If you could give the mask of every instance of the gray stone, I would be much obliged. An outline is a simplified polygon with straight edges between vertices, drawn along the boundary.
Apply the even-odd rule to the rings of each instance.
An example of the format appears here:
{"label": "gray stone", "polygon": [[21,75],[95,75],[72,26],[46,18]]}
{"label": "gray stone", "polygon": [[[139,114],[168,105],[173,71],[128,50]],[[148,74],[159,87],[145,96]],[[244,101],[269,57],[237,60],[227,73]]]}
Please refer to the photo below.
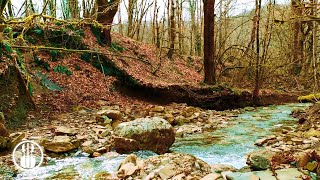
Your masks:
{"label": "gray stone", "polygon": [[175,134],[173,129],[170,123],[163,119],[158,117],[154,117],[152,118],[139,118],[133,121],[129,122],[121,123],[115,127],[114,136],[115,148],[117,152],[122,153],[126,153],[139,150],[150,150],[160,154],[167,152],[175,140]]}
{"label": "gray stone", "polygon": [[270,166],[270,161],[273,155],[276,153],[269,150],[258,150],[260,151],[256,151],[249,154],[247,160],[247,164],[253,168],[255,170],[265,170],[269,168]]}

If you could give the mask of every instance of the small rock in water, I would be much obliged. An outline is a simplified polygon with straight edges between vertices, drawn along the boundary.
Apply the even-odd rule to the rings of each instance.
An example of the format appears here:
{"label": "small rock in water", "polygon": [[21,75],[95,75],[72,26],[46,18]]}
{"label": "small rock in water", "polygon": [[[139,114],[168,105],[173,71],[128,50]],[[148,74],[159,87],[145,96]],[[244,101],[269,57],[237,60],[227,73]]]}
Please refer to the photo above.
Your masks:
{"label": "small rock in water", "polygon": [[256,109],[253,107],[245,107],[244,110],[247,111],[254,111]]}
{"label": "small rock in water", "polygon": [[121,163],[118,170],[125,164],[130,163],[134,163],[132,164],[137,165],[138,158],[137,155],[133,154],[131,154],[127,156]]}
{"label": "small rock in water", "polygon": [[101,156],[101,153],[97,152],[95,152],[91,155],[94,157],[98,157]]}
{"label": "small rock in water", "polygon": [[267,138],[264,138],[256,140],[255,145],[259,146],[263,146],[268,140]]}
{"label": "small rock in water", "polygon": [[101,172],[97,174],[96,174],[94,178],[95,179],[99,180],[102,179],[113,179],[113,178],[112,174],[111,174],[107,172]]}
{"label": "small rock in water", "polygon": [[125,178],[134,174],[138,169],[138,167],[132,163],[127,163],[123,165],[122,165],[117,173],[118,177]]}

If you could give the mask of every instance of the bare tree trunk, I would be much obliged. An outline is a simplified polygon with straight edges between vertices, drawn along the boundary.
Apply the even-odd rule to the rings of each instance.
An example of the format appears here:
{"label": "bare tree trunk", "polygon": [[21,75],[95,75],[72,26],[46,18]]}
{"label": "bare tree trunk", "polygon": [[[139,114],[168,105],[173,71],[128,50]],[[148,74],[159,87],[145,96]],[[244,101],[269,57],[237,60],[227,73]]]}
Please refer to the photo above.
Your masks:
{"label": "bare tree trunk", "polygon": [[122,18],[120,17],[122,17],[121,14],[121,8],[119,8],[118,18],[119,22],[119,33],[122,35],[124,35],[123,30]]}
{"label": "bare tree trunk", "polygon": [[105,26],[103,30],[105,41],[106,39],[106,43],[109,47],[111,44],[111,33],[112,23],[115,16],[118,10],[118,8],[120,0],[114,0],[109,2],[108,0],[97,0],[98,11],[97,20],[97,21]]}
{"label": "bare tree trunk", "polygon": [[261,8],[261,0],[256,0],[256,34],[256,54],[255,71],[255,87],[253,93],[253,100],[255,101],[259,100],[258,99],[260,88],[260,72],[259,68],[260,64],[260,26]]}
{"label": "bare tree trunk", "polygon": [[169,59],[172,59],[174,53],[175,45],[175,38],[176,36],[175,25],[176,27],[175,22],[175,0],[171,0],[170,11],[170,25],[169,34],[170,38],[169,43],[170,43],[169,50],[167,55]]}
{"label": "bare tree trunk", "polygon": [[29,15],[29,5],[28,0],[25,0],[25,17],[28,17]]}
{"label": "bare tree trunk", "polygon": [[79,11],[78,0],[68,0],[68,3],[69,9],[71,13],[71,18],[74,19],[79,18]]}
{"label": "bare tree trunk", "polygon": [[216,70],[215,57],[214,36],[214,20],[215,16],[214,11],[215,0],[203,0],[204,4],[204,69],[205,75],[204,82],[208,84],[215,84],[216,82]]}
{"label": "bare tree trunk", "polygon": [[128,2],[128,6],[127,10],[128,14],[128,19],[127,34],[128,37],[133,36],[132,33],[134,27],[133,26],[134,12],[137,6],[137,0],[129,0]]}
{"label": "bare tree trunk", "polygon": [[182,30],[183,22],[182,15],[183,11],[182,2],[179,1],[181,0],[176,0],[177,13],[176,11],[176,13],[178,18],[177,22],[179,31],[178,33],[179,33],[178,37],[179,51],[181,55],[183,52],[183,28]]}
{"label": "bare tree trunk", "polygon": [[7,8],[8,10],[9,17],[12,18],[14,17],[12,6],[11,0],[8,0]]}
{"label": "bare tree trunk", "polygon": [[154,7],[154,11],[153,26],[153,43],[157,46],[155,47],[160,48],[160,28],[158,18],[159,12],[159,8],[157,4],[157,1],[155,1]]}
{"label": "bare tree trunk", "polygon": [[[312,43],[313,41],[312,48],[313,46],[312,50],[313,68],[313,78],[314,82],[313,91],[315,94],[318,90],[317,70],[318,68],[317,63],[318,65],[317,58],[318,60],[317,52],[318,54],[317,49],[318,42],[317,35],[317,31],[318,25],[316,21],[313,21],[312,38]],[[313,13],[312,13],[315,18],[317,15],[317,8],[318,2],[317,0],[313,0],[310,2],[314,5],[313,9]]]}
{"label": "bare tree trunk", "polygon": [[196,3],[198,3],[194,0],[189,0],[189,10],[191,19],[191,23],[190,40],[190,55],[194,55],[195,49],[195,45],[196,33],[197,35],[196,30],[197,32],[196,25],[196,17],[195,19],[196,11],[196,6],[197,8]]}
{"label": "bare tree trunk", "polygon": [[292,74],[296,75],[300,74],[301,68],[302,67],[301,65],[303,61],[303,48],[304,50],[303,43],[302,24],[300,18],[302,15],[302,4],[301,0],[292,0],[291,3],[293,16],[296,18],[294,18],[293,29],[293,40],[292,59],[293,65],[292,70]]}

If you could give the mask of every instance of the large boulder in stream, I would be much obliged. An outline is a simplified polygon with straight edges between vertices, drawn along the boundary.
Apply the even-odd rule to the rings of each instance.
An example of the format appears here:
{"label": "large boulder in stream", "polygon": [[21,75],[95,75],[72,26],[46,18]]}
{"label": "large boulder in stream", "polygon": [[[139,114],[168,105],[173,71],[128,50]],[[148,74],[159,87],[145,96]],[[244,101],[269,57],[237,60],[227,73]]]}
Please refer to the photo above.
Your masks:
{"label": "large boulder in stream", "polygon": [[117,125],[114,132],[115,134],[114,142],[116,151],[120,153],[127,153],[139,150],[150,150],[160,154],[166,153],[174,142],[175,140],[175,135],[174,130],[170,123],[163,119],[158,117],[154,117],[150,118],[139,118],[133,121],[121,123]]}
{"label": "large boulder in stream", "polygon": [[[118,176],[122,179],[128,179],[132,178],[135,179],[143,179],[147,180],[160,179],[200,179],[211,173],[211,169],[210,165],[203,161],[197,158],[192,155],[181,153],[167,153],[165,154],[151,157],[145,160],[142,160],[135,158],[130,157],[128,161],[128,157],[122,162],[118,172]],[[130,159],[134,159],[133,161]]]}

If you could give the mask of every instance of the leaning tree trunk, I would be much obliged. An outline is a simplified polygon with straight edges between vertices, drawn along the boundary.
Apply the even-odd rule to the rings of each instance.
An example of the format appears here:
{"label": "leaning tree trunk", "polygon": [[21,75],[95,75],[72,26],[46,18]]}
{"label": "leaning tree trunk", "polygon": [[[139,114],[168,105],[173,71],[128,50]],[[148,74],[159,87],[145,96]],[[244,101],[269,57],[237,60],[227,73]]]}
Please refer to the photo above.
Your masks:
{"label": "leaning tree trunk", "polygon": [[204,69],[205,75],[204,82],[208,84],[215,84],[216,82],[216,67],[214,57],[215,59],[214,34],[214,16],[215,18],[214,10],[215,0],[203,0],[204,4]]}
{"label": "leaning tree trunk", "polygon": [[109,47],[111,44],[111,28],[113,20],[118,10],[118,8],[120,0],[97,0],[98,11],[97,20],[100,23],[104,25],[103,32],[106,43]]}

